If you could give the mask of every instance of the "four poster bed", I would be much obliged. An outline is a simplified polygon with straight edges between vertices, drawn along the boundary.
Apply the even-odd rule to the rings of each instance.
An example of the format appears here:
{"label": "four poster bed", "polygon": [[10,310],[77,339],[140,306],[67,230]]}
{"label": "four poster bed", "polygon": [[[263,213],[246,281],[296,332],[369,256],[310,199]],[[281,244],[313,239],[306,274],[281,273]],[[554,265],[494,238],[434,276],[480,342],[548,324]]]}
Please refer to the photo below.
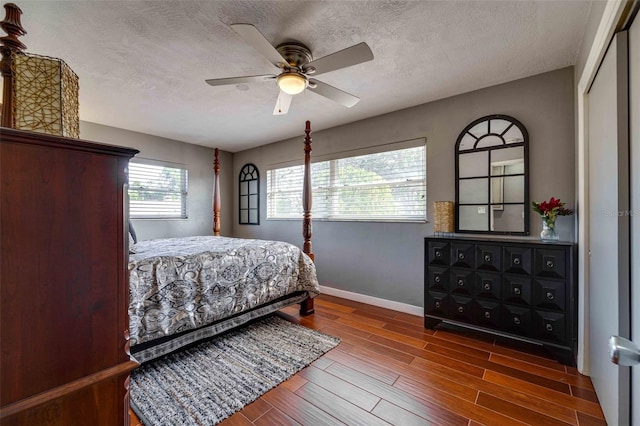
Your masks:
{"label": "four poster bed", "polygon": [[205,236],[141,241],[135,245],[135,252],[129,255],[130,294],[129,315],[130,353],[135,360],[142,363],[156,358],[203,339],[208,338],[293,304],[300,303],[300,314],[305,315],[313,313],[313,299],[319,292],[312,250],[310,159],[311,149],[310,122],[306,121],[304,142],[303,225],[303,249],[284,242],[220,237],[220,213],[219,164],[218,149],[215,150],[214,171],[215,176],[213,201],[214,224],[214,236]]}

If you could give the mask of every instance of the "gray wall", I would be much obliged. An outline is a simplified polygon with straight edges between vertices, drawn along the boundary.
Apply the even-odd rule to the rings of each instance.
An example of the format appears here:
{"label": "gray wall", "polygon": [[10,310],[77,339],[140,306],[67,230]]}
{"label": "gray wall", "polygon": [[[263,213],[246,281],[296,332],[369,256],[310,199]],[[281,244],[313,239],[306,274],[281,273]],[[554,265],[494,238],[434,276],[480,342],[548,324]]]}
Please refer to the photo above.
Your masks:
{"label": "gray wall", "polygon": [[[188,172],[188,219],[171,219],[133,220],[134,227],[140,240],[198,235],[211,235],[213,224],[212,200],[214,171],[213,167],[214,149],[155,136],[82,121],[79,126],[82,139],[135,148],[141,151],[136,157],[177,163],[186,165]],[[221,171],[221,206],[231,206],[233,174],[231,153],[220,151]],[[222,208],[221,235],[232,235],[232,208]]]}
{"label": "gray wall", "polygon": [[[567,202],[568,207],[574,206],[574,107],[573,66],[563,69],[437,101],[350,124],[313,133],[313,151],[316,156],[421,137],[427,139],[428,216],[431,221],[433,200],[455,200],[454,151],[456,138],[466,125],[479,117],[497,113],[510,115],[521,121],[528,130],[530,138],[530,199],[538,202],[553,196]],[[432,223],[333,222],[315,221],[313,242],[319,278],[322,285],[418,306],[423,306],[423,237],[432,234]],[[301,220],[266,220],[266,172],[270,165],[303,158],[303,123],[300,123],[300,137],[233,154],[235,177],[243,165],[250,162],[258,166],[261,178],[261,217],[259,226],[240,226],[234,219],[233,236],[238,237],[285,240],[300,246],[302,242]],[[557,226],[561,239],[574,241],[574,216],[558,218]],[[540,218],[532,214],[530,228],[533,239],[541,230]],[[237,217],[237,206],[234,202],[234,217]],[[234,198],[238,196],[234,184]]]}

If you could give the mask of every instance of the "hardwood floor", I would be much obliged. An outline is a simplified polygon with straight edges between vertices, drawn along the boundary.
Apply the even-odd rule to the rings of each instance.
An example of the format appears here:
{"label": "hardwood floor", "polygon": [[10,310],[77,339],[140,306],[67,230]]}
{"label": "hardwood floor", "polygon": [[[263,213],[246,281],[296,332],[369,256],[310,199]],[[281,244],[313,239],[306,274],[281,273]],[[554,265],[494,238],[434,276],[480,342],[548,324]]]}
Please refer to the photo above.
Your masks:
{"label": "hardwood floor", "polygon": [[[590,379],[579,374],[576,369],[559,364],[539,348],[525,344],[499,341],[481,334],[453,328],[424,329],[422,318],[322,294],[315,301],[316,314],[300,318],[295,307],[286,308],[278,314],[292,321],[343,339],[340,345],[291,378],[221,423],[222,426],[251,425],[414,425],[458,425],[462,426],[493,425],[606,425]],[[135,426],[142,424],[132,412],[131,424]]]}

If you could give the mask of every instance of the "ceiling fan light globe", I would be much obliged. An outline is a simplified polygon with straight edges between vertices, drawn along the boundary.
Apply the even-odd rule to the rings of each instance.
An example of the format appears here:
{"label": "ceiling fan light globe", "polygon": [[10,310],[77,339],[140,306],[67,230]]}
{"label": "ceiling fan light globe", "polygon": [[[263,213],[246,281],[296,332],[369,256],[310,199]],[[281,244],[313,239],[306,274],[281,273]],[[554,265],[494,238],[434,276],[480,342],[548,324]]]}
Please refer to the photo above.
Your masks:
{"label": "ceiling fan light globe", "polygon": [[277,80],[277,84],[280,89],[284,92],[290,95],[295,95],[301,93],[307,86],[307,81],[305,77],[299,74],[295,73],[285,73],[278,76]]}

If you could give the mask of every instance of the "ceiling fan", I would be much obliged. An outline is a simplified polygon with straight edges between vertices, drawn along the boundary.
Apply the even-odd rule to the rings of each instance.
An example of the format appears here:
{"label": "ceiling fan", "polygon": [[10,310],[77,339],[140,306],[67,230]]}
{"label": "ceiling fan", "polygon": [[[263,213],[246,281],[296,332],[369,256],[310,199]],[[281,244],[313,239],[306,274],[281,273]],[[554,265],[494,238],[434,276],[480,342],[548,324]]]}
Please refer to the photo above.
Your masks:
{"label": "ceiling fan", "polygon": [[373,53],[367,44],[363,42],[315,60],[313,58],[310,49],[300,42],[286,42],[274,47],[252,24],[232,24],[231,28],[282,72],[278,74],[273,74],[213,79],[204,80],[211,86],[230,85],[275,80],[280,91],[273,114],[282,115],[287,113],[293,96],[302,92],[307,89],[347,107],[352,107],[358,102],[360,98],[310,77],[369,61],[373,59]]}

